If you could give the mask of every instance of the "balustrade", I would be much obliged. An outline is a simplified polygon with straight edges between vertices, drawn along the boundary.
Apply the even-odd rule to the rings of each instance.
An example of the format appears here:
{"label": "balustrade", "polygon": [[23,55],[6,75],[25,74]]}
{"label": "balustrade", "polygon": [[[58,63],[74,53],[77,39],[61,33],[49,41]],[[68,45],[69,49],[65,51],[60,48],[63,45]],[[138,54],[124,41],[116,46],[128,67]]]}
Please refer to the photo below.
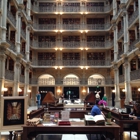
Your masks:
{"label": "balustrade", "polygon": [[124,32],[124,28],[123,27],[119,30],[118,35],[118,39],[122,36]]}
{"label": "balustrade", "polygon": [[70,42],[63,42],[63,47],[66,48],[80,48],[80,42],[72,41]]}
{"label": "balustrade", "polygon": [[14,43],[13,43],[9,40],[6,41],[10,44],[10,48],[9,46],[10,50],[12,50],[14,52],[16,52],[16,47]]}
{"label": "balustrade", "polygon": [[130,18],[128,20],[128,24],[129,26],[134,22],[137,17],[138,19],[138,9],[137,7],[136,11],[134,11]]}
{"label": "balustrade", "polygon": [[20,75],[20,82],[24,83],[25,81],[25,76],[24,75]]}
{"label": "balustrade", "polygon": [[42,79],[38,79],[38,84],[41,85],[55,85],[55,79],[53,78],[40,78]]}
{"label": "balustrade", "polygon": [[105,84],[108,85],[114,84],[114,79],[112,78],[105,78]]}
{"label": "balustrade", "polygon": [[63,24],[63,29],[66,30],[80,30],[80,24]]}
{"label": "balustrade", "polygon": [[26,34],[24,30],[22,28],[21,30],[21,34],[24,39],[26,39]]}
{"label": "balustrade", "polygon": [[102,30],[109,29],[110,25],[111,27],[110,23],[106,23],[108,24],[87,24],[87,30]]}
{"label": "balustrade", "polygon": [[14,71],[6,70],[5,71],[5,79],[12,80],[14,80]]}
{"label": "balustrade", "polygon": [[63,65],[66,66],[80,66],[80,60],[62,60]]}
{"label": "balustrade", "polygon": [[63,7],[63,12],[80,12],[80,5],[79,7],[71,6],[63,6],[62,9]]}
{"label": "balustrade", "polygon": [[7,11],[7,16],[14,26],[16,26],[16,20],[12,13],[8,10]]}
{"label": "balustrade", "polygon": [[35,29],[42,30],[56,30],[56,24],[33,24],[33,26]]}
{"label": "balustrade", "polygon": [[140,69],[132,71],[130,73],[130,78],[131,80],[135,80],[140,79]]}
{"label": "balustrade", "polygon": [[42,41],[44,42],[39,42],[34,40],[32,43],[32,46],[36,48],[55,48],[56,46],[56,42],[51,42],[47,41],[49,42]]}
{"label": "balustrade", "polygon": [[87,65],[90,66],[107,66],[111,65],[111,61],[109,60],[87,60]]}
{"label": "balustrade", "polygon": [[29,81],[30,84],[37,84],[38,82],[38,78],[30,78]]}
{"label": "balustrade", "polygon": [[124,81],[124,75],[119,75],[119,83],[125,82]]}
{"label": "balustrade", "polygon": [[32,63],[33,65],[40,66],[55,66],[56,64],[56,60],[33,60]]}
{"label": "balustrade", "polygon": [[130,52],[136,48],[135,45],[139,40],[137,40],[139,39],[135,40],[130,44],[129,48],[129,52]]}

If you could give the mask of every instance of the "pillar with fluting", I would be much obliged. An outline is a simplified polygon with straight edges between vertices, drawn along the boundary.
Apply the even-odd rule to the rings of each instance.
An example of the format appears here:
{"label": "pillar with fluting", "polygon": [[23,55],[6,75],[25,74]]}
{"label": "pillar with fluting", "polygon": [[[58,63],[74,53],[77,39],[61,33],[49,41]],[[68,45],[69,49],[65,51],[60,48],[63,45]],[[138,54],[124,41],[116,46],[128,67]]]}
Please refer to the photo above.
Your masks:
{"label": "pillar with fluting", "polygon": [[116,0],[113,0],[113,16],[115,16],[117,12],[117,4]]}
{"label": "pillar with fluting", "polygon": [[30,60],[29,54],[30,56],[30,28],[31,28],[29,24],[27,27],[26,25],[26,60],[29,61],[30,61],[29,58]]}
{"label": "pillar with fluting", "polygon": [[18,56],[16,59],[16,61],[14,65],[14,72],[15,70],[14,77],[14,85],[13,92],[13,96],[18,96],[18,92],[20,79],[20,75],[21,71],[20,73],[21,68],[20,59]]}
{"label": "pillar with fluting", "polygon": [[31,17],[30,16],[31,6],[31,0],[27,0],[27,9],[26,13],[27,11],[27,16]]}
{"label": "pillar with fluting", "polygon": [[16,30],[17,28],[16,33],[16,49],[17,53],[20,53],[20,49],[21,41],[20,42],[21,34],[21,14],[20,9],[18,12],[17,10],[16,17]]}
{"label": "pillar with fluting", "polygon": [[2,24],[1,29],[2,29],[1,32],[1,38],[2,42],[6,42],[6,32],[7,18],[7,0],[3,0],[2,3],[3,4],[2,11],[3,9],[2,14],[2,19],[1,17],[2,21],[1,19]]}
{"label": "pillar with fluting", "polygon": [[118,28],[116,24],[113,25],[114,35],[114,61],[117,61],[118,57],[118,44],[117,40],[118,36]]}
{"label": "pillar with fluting", "polygon": [[129,63],[128,58],[125,58],[125,63],[123,64],[125,72],[125,82],[124,80],[125,88],[125,104],[129,104],[130,101],[131,103],[132,99],[131,87],[130,82],[130,61]]}
{"label": "pillar with fluting", "polygon": [[124,53],[127,53],[129,48],[129,38],[128,25],[128,14],[126,10],[124,10],[122,16],[123,16],[124,26]]}
{"label": "pillar with fluting", "polygon": [[115,93],[115,105],[116,107],[120,108],[120,94],[119,81],[119,70],[117,64],[114,64],[114,79]]}

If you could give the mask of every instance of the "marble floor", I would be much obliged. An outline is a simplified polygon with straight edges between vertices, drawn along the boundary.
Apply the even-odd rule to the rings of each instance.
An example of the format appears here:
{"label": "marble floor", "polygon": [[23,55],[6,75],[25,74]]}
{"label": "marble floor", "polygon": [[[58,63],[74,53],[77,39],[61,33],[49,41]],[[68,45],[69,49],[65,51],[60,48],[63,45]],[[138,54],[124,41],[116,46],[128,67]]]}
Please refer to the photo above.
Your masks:
{"label": "marble floor", "polygon": [[[33,140],[89,140],[89,139],[88,135],[83,135],[85,134],[81,135],[77,134],[76,135],[70,134],[72,135],[68,134],[69,135],[64,134],[62,135],[49,135],[39,136],[35,139]],[[9,132],[1,132],[1,140],[9,140],[9,135],[8,137]],[[128,132],[124,132],[123,136],[123,140],[129,140],[130,138],[130,133]],[[93,134],[92,133],[91,140],[101,140],[99,135],[97,138],[97,136]],[[137,140],[137,137],[135,136],[136,134],[136,132],[132,132],[131,140]],[[28,108],[28,112],[30,112],[32,110],[37,109],[37,108],[35,105],[34,107],[30,107]],[[15,140],[21,140],[20,134]],[[108,138],[107,140],[109,140]]]}

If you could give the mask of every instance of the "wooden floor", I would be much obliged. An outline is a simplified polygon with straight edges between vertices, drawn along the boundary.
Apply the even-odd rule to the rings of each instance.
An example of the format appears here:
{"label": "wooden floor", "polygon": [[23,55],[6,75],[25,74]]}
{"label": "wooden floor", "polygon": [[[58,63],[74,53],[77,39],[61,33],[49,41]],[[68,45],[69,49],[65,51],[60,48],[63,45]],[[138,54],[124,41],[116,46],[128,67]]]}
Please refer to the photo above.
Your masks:
{"label": "wooden floor", "polygon": [[[55,136],[55,140],[83,140],[89,140],[87,135],[77,135],[79,134],[74,135],[70,134],[72,135],[68,134],[69,135],[63,134],[65,135],[62,135],[61,139],[60,138],[60,136]],[[1,136],[1,140],[9,140],[8,133],[9,132],[3,132],[5,133],[2,132]],[[125,132],[123,136],[123,140],[129,140],[130,139],[129,134],[129,132]],[[100,136],[98,136],[98,139],[96,135],[92,135],[91,140],[100,140]],[[137,133],[133,132],[132,131],[132,136],[131,140],[137,140],[137,137],[134,135]],[[44,136],[45,137],[40,139],[43,140],[54,140],[52,136],[52,139],[49,138],[51,137]],[[21,137],[19,136],[14,140],[21,140]],[[41,140],[38,138],[40,137],[36,138],[36,140]]]}

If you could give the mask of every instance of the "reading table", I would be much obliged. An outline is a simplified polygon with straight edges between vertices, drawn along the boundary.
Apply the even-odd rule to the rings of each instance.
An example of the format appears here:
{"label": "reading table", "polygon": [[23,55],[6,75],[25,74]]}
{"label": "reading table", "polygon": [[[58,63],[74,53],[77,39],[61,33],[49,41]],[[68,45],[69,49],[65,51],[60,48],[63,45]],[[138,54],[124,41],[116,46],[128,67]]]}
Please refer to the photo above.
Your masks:
{"label": "reading table", "polygon": [[112,132],[110,133],[114,134],[115,140],[120,140],[119,134],[120,126],[114,123],[111,125],[94,125],[86,126],[84,122],[85,121],[80,121],[76,122],[75,121],[71,122],[71,125],[60,125],[60,126],[57,124],[49,125],[45,125],[45,126],[42,124],[35,126],[26,126],[28,125],[23,126],[23,135],[22,139],[24,140],[28,140],[32,139],[30,137],[31,133],[32,135],[33,133],[35,138],[38,134],[93,134],[95,132]]}

